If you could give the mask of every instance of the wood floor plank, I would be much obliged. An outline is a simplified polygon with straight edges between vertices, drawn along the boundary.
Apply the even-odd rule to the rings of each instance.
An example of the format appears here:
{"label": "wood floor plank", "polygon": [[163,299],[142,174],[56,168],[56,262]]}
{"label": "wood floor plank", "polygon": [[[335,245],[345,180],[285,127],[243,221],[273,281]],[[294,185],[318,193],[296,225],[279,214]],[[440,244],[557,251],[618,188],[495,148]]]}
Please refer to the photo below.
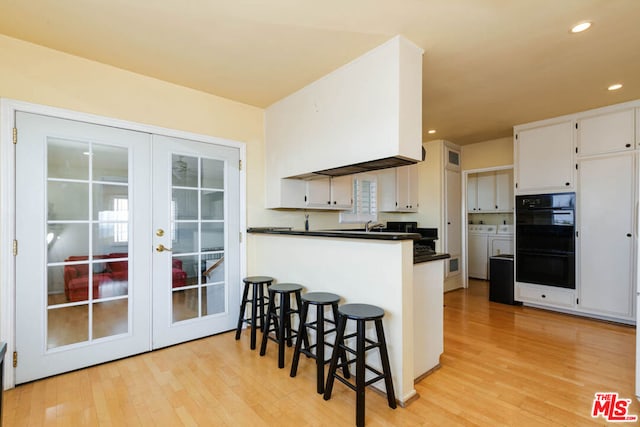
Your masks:
{"label": "wood floor plank", "polygon": [[[511,306],[488,302],[487,282],[471,281],[470,289],[446,293],[444,302],[445,351],[441,359],[441,367],[415,385],[420,397],[406,408],[390,409],[384,396],[369,390],[366,395],[366,426],[582,426],[607,424],[603,418],[593,419],[590,415],[595,392],[613,391],[633,400],[629,412],[640,415],[640,406],[634,398],[635,328],[525,307]],[[291,426],[347,426],[355,424],[355,394],[337,382],[331,400],[325,401],[315,391],[315,367],[313,361],[302,356],[296,378],[289,377],[292,349],[287,349],[285,369],[278,369],[275,347],[271,342],[265,357],[249,349],[248,333],[236,342],[231,332],[21,385],[4,393],[3,426]]]}

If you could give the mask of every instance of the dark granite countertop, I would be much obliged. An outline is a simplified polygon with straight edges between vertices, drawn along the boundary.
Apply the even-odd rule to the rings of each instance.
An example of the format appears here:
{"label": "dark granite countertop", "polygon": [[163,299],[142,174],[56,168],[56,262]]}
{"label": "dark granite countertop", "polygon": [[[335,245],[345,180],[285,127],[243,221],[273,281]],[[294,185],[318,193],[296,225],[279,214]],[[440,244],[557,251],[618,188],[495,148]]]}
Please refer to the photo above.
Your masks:
{"label": "dark granite countertop", "polygon": [[310,231],[298,230],[294,230],[287,227],[255,227],[246,229],[248,233],[272,234],[285,235],[311,236],[316,237],[349,238],[376,240],[391,240],[395,241],[404,240],[418,240],[423,237],[418,233],[385,232],[375,231],[369,231],[371,232],[348,230],[316,230]]}
{"label": "dark granite countertop", "polygon": [[439,260],[446,259],[450,258],[450,254],[446,253],[436,253],[434,254],[426,255],[422,255],[418,257],[414,257],[414,264],[416,264],[433,261]]}

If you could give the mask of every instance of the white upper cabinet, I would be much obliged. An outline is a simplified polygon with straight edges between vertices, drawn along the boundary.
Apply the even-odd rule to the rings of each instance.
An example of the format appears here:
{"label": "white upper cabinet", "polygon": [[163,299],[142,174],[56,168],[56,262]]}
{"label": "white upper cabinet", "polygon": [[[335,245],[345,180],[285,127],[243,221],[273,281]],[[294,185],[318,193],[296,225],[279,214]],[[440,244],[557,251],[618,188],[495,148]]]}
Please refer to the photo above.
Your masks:
{"label": "white upper cabinet", "polygon": [[584,156],[630,150],[635,149],[634,130],[634,109],[630,108],[625,110],[610,112],[578,119],[577,122],[577,134],[578,156]]}
{"label": "white upper cabinet", "polygon": [[477,207],[479,212],[491,212],[496,210],[495,199],[495,172],[486,172],[484,173],[479,173],[477,179]]}
{"label": "white upper cabinet", "polygon": [[347,176],[315,179],[306,181],[306,194],[305,199],[306,207],[310,208],[343,210],[352,208],[353,200],[353,177],[349,175]]}
{"label": "white upper cabinet", "polygon": [[384,212],[417,212],[418,208],[418,172],[417,165],[409,165],[400,167],[382,170],[377,173],[378,183],[378,199],[379,211]]}
{"label": "white upper cabinet", "polygon": [[477,185],[478,178],[477,174],[469,174],[467,178],[467,212],[477,212],[478,208],[478,204]]}
{"label": "white upper cabinet", "polygon": [[467,209],[469,213],[500,212],[512,212],[514,203],[513,188],[513,170],[505,170],[477,173],[468,175],[467,186]]}
{"label": "white upper cabinet", "polygon": [[512,212],[514,209],[513,177],[513,169],[507,169],[505,170],[500,170],[495,172],[496,188],[496,210],[500,212]]}
{"label": "white upper cabinet", "polygon": [[575,168],[574,157],[573,130],[574,125],[572,119],[567,119],[555,123],[515,126],[515,157],[516,193],[568,191],[573,189]]}
{"label": "white upper cabinet", "polygon": [[331,201],[334,209],[350,210],[353,206],[353,175],[345,175],[347,176],[331,177]]}

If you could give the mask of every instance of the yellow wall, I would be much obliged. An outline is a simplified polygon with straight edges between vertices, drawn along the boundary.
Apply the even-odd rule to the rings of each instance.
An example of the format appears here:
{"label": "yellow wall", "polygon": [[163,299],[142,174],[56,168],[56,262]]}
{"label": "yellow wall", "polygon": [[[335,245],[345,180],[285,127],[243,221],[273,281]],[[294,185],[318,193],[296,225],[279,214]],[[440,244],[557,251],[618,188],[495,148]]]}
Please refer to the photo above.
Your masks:
{"label": "yellow wall", "polygon": [[463,146],[461,147],[461,162],[462,170],[471,170],[502,166],[513,165],[513,137],[506,137]]}
{"label": "yellow wall", "polygon": [[0,97],[8,98],[169,128],[214,136],[247,143],[247,179],[248,223],[263,214],[263,123],[264,111],[258,108],[130,72],[0,35],[0,57],[4,58],[0,65]]}

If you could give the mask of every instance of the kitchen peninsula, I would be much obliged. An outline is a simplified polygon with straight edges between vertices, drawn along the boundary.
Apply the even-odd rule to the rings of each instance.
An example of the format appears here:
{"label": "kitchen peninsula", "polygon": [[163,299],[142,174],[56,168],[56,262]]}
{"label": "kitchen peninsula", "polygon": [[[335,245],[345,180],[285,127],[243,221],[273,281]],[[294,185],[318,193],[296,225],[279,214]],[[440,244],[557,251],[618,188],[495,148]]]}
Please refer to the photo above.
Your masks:
{"label": "kitchen peninsula", "polygon": [[[248,229],[249,275],[268,275],[276,278],[277,282],[292,282],[302,284],[306,291],[324,291],[336,293],[342,297],[341,303],[364,303],[376,305],[386,310],[383,320],[394,386],[399,404],[404,405],[417,396],[413,382],[439,365],[439,358],[443,350],[443,295],[444,259],[449,258],[449,254],[435,254],[414,265],[413,240],[420,238],[420,234],[412,233],[348,231],[331,230],[325,231],[302,231],[273,228]],[[376,353],[374,358],[369,357],[366,363],[379,367],[380,363]],[[383,390],[383,385],[374,384]]]}

